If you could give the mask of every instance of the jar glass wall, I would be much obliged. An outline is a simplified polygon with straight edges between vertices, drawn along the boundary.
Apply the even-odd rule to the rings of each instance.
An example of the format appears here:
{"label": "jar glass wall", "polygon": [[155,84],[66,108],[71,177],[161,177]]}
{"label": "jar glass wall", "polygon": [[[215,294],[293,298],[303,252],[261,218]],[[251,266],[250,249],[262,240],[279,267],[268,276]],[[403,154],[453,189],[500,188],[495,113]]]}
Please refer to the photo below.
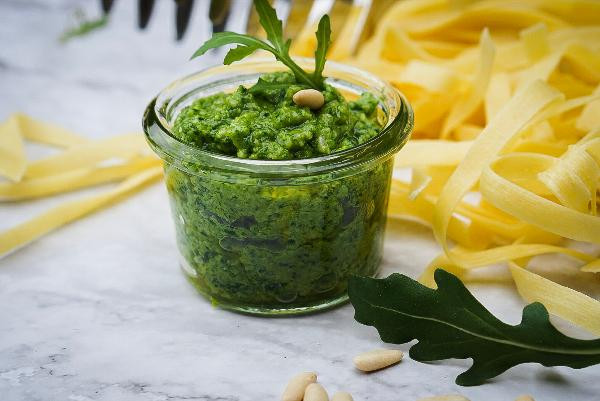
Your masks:
{"label": "jar glass wall", "polygon": [[[181,110],[198,98],[234,90],[240,85],[252,85],[262,73],[282,70],[286,68],[272,61],[254,61],[223,67],[215,67],[187,77],[170,85],[149,105],[144,116],[144,130],[151,147],[164,160],[166,180],[181,258],[180,264],[191,282],[199,291],[221,307],[254,314],[292,314],[321,310],[347,301],[347,280],[351,275],[376,276],[381,258],[387,206],[394,154],[404,145],[412,129],[413,119],[411,107],[396,90],[368,73],[328,61],[325,73],[328,82],[351,100],[367,90],[380,99],[377,113],[384,128],[378,136],[359,146],[323,157],[294,160],[257,160],[243,159],[207,152],[178,140],[171,133],[172,124]],[[300,66],[309,69],[313,61],[301,59]]]}

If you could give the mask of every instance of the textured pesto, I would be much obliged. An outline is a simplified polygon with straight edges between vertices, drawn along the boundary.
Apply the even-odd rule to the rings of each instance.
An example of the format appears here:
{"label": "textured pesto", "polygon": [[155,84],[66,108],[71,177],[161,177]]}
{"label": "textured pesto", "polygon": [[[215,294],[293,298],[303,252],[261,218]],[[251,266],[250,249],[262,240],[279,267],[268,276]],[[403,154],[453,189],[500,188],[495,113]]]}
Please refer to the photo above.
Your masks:
{"label": "textured pesto", "polygon": [[[282,178],[275,183],[262,181],[240,173],[228,175],[222,172],[216,179],[209,166],[188,164],[185,171],[169,164],[165,165],[167,186],[170,196],[182,262],[193,284],[202,292],[223,305],[270,309],[304,307],[344,299],[350,275],[373,276],[377,271],[381,256],[389,187],[393,160],[389,159],[352,175],[338,177],[337,172],[323,174],[309,183],[301,178]],[[296,159],[324,155],[362,144],[377,135],[381,129],[376,119],[377,100],[369,93],[352,102],[346,101],[339,92],[329,85],[324,91],[325,105],[317,111],[295,105],[291,96],[301,88],[290,73],[264,74],[262,81],[283,83],[282,89],[261,89],[260,85],[250,88],[240,87],[231,94],[220,93],[197,100],[180,112],[175,121],[173,134],[181,140],[208,151],[243,158],[266,159]]]}
{"label": "textured pesto", "polygon": [[365,93],[358,100],[349,102],[332,86],[326,84],[324,92],[325,104],[318,110],[312,111],[307,107],[301,107],[292,102],[292,95],[304,87],[297,84],[293,74],[285,72],[264,74],[261,78],[264,82],[284,84],[278,89],[262,89],[258,86],[248,88],[240,85],[234,93],[220,93],[207,97],[198,99],[181,111],[174,124],[173,134],[182,141],[212,152],[243,158],[276,160],[310,158],[329,154],[359,145],[376,136],[381,128],[376,117],[377,100],[369,93]]}
{"label": "textured pesto", "polygon": [[381,256],[389,188],[393,158],[372,168],[355,175],[329,181],[332,177],[323,177],[323,182],[301,185],[269,186],[247,180],[240,182],[223,182],[198,174],[189,174],[170,165],[165,166],[167,186],[171,200],[179,247],[190,279],[200,291],[222,304],[252,306],[259,308],[282,308],[305,307],[345,296],[350,275],[371,276],[376,274]]}

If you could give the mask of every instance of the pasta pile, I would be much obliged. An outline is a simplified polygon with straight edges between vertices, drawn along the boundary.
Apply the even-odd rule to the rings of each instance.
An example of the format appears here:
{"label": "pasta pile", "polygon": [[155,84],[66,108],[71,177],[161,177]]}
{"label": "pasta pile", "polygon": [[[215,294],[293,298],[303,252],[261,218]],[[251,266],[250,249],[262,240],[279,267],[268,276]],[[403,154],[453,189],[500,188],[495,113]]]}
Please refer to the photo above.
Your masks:
{"label": "pasta pile", "polygon": [[551,312],[600,335],[600,301],[549,280],[527,269],[530,257],[552,253],[565,254],[581,262],[581,275],[600,272],[600,258],[563,246],[566,239],[600,244],[600,220],[597,207],[600,168],[600,2],[581,0],[480,1],[408,0],[396,3],[379,23],[373,37],[360,48],[358,56],[349,61],[390,81],[407,96],[415,111],[415,127],[413,138],[397,156],[396,168],[412,168],[410,181],[394,179],[389,212],[393,218],[416,218],[431,225],[443,252],[425,269],[420,281],[433,286],[433,270],[442,267],[468,280],[473,269],[499,263],[507,263],[520,295],[527,301],[541,301]]}
{"label": "pasta pile", "polygon": [[[78,199],[66,201],[27,221],[0,233],[0,257],[23,246],[57,228],[113,203],[133,193],[162,176],[161,161],[150,152],[143,136],[138,133],[120,135],[97,141],[86,139],[57,126],[41,122],[17,113],[0,125],[0,176],[8,177],[11,181],[0,181],[0,202],[7,202],[34,199],[108,183],[118,182],[118,185],[99,194]],[[62,149],[59,153],[34,161],[26,159],[23,143],[24,139]]]}

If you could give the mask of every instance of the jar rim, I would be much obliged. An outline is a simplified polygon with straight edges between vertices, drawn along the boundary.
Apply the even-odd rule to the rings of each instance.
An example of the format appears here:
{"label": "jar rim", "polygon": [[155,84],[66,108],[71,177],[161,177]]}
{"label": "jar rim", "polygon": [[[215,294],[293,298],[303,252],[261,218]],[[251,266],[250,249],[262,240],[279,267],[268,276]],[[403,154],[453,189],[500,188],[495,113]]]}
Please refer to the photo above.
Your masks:
{"label": "jar rim", "polygon": [[[173,101],[188,98],[188,102],[211,94],[191,97],[201,90],[219,92],[219,83],[240,85],[256,78],[266,72],[286,70],[285,66],[271,59],[255,59],[225,66],[221,65],[209,67],[176,80],[163,89],[150,103],[146,108],[143,119],[144,132],[151,147],[163,160],[186,170],[190,163],[197,168],[230,173],[238,173],[252,176],[277,177],[303,176],[343,170],[349,170],[385,160],[397,153],[407,141],[412,131],[414,123],[413,110],[403,94],[391,85],[372,74],[355,67],[331,61],[327,61],[324,73],[327,83],[335,87],[345,85],[358,91],[369,91],[377,96],[387,118],[386,124],[376,136],[360,145],[326,155],[304,159],[270,160],[245,159],[204,150],[194,145],[183,142],[172,134],[167,116],[169,106]],[[302,67],[310,69],[314,61],[308,58],[296,58],[297,63]]]}

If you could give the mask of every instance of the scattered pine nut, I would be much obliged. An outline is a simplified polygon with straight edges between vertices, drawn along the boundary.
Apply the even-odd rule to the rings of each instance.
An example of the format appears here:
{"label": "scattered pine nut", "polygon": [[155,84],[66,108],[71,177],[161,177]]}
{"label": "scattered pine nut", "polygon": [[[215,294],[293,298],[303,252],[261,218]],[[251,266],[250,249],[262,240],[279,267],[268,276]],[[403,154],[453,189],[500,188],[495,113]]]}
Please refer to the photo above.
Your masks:
{"label": "scattered pine nut", "polygon": [[306,106],[313,110],[320,109],[323,105],[325,100],[323,95],[320,91],[313,89],[303,89],[295,93],[292,98],[293,102],[299,106]]}
{"label": "scattered pine nut", "polygon": [[461,395],[443,395],[439,396],[436,396],[423,398],[418,400],[419,401],[470,401],[469,399]]}
{"label": "scattered pine nut", "polygon": [[281,397],[281,401],[302,401],[306,390],[309,385],[316,382],[317,378],[317,374],[314,372],[303,372],[293,377],[288,383]]}
{"label": "scattered pine nut", "polygon": [[306,401],[330,401],[327,393],[321,384],[317,383],[311,383],[306,388],[303,400]]}
{"label": "scattered pine nut", "polygon": [[353,359],[356,368],[362,371],[368,372],[381,369],[397,363],[401,361],[403,357],[402,351],[398,350],[379,349],[360,354]]}
{"label": "scattered pine nut", "polygon": [[514,400],[517,401],[535,401],[533,397],[529,395],[521,395]]}
{"label": "scattered pine nut", "polygon": [[346,392],[337,392],[331,399],[331,401],[354,401],[353,398],[350,393]]}

